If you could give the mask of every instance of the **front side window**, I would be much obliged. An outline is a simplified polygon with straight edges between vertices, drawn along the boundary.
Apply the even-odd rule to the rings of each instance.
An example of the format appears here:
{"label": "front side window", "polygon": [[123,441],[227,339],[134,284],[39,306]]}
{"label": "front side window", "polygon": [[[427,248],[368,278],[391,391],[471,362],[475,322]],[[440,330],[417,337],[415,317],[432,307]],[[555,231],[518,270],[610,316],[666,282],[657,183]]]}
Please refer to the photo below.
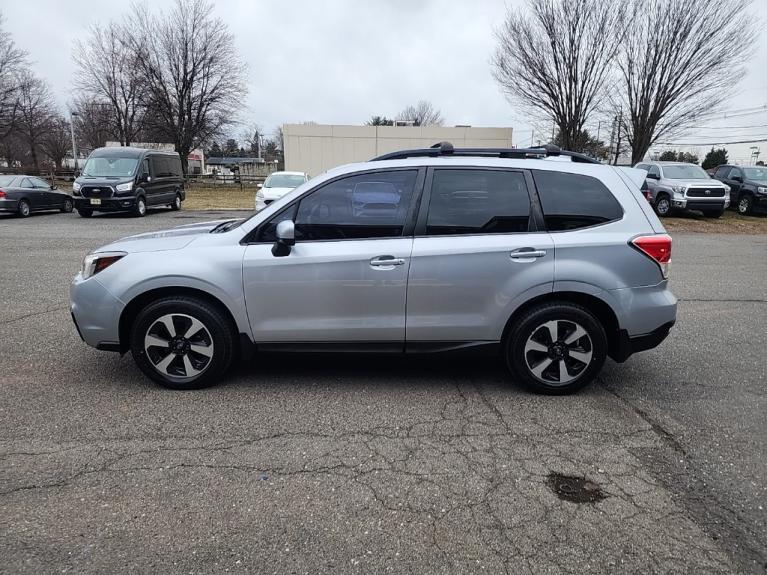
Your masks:
{"label": "front side window", "polygon": [[434,173],[429,203],[426,228],[427,235],[438,235],[518,233],[528,231],[530,210],[529,196],[524,175],[519,172],[495,170],[463,169],[437,169]]}
{"label": "front side window", "polygon": [[[412,200],[417,173],[416,169],[354,175],[333,181],[306,195],[299,201],[294,220],[297,241],[310,241],[398,237],[402,235]],[[273,241],[276,224],[284,219],[290,219],[292,207],[274,218],[263,227],[259,237],[259,241]]]}
{"label": "front side window", "polygon": [[730,170],[730,167],[721,167],[716,170],[715,175],[716,178],[726,178],[727,175]]}
{"label": "front side window", "polygon": [[729,179],[733,179],[736,177],[742,177],[740,170],[737,168],[732,168],[729,175]]}
{"label": "front side window", "polygon": [[621,219],[623,215],[621,206],[608,189],[598,179],[588,176],[563,172],[545,171],[533,171],[534,177],[540,200],[545,222],[548,230],[557,231],[578,229]]}

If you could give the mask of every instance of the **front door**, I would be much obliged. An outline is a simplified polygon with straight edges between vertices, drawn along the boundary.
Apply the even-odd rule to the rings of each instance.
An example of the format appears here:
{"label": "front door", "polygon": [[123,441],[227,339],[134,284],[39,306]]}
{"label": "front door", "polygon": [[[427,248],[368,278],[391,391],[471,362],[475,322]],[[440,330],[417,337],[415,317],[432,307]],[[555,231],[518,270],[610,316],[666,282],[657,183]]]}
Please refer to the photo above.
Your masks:
{"label": "front door", "polygon": [[554,272],[554,244],[548,232],[537,231],[537,224],[531,216],[531,197],[528,191],[530,176],[521,170],[466,168],[439,168],[430,173],[427,179],[415,236],[408,283],[406,340],[409,348],[428,343],[474,343],[499,341],[507,320],[519,302],[552,291]]}
{"label": "front door", "polygon": [[[243,279],[248,314],[256,343],[319,343],[348,344],[356,347],[383,342],[401,350],[404,343],[406,288],[413,240],[407,225],[412,218],[413,200],[422,177],[416,169],[378,171],[339,177],[306,194],[261,226],[245,253],[243,264]],[[271,254],[277,222],[290,218],[295,222],[296,244],[287,256],[277,257]]]}

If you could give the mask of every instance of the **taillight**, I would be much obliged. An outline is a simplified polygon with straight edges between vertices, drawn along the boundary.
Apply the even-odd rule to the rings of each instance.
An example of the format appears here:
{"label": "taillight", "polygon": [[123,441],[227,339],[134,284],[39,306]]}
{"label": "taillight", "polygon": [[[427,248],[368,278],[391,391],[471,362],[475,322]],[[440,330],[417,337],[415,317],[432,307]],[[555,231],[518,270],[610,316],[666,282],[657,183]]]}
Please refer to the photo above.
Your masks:
{"label": "taillight", "polygon": [[631,240],[630,244],[644,254],[655,261],[659,266],[664,278],[668,278],[669,269],[671,258],[672,238],[665,234],[657,234],[637,237]]}
{"label": "taillight", "polygon": [[6,198],[6,192],[4,190],[0,189],[0,198]]}

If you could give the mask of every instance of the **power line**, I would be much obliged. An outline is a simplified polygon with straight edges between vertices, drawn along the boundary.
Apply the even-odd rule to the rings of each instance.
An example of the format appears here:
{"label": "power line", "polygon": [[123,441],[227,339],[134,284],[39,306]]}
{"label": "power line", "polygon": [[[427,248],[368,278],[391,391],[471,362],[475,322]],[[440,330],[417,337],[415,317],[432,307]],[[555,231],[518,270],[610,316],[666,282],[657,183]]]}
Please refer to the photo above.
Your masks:
{"label": "power line", "polygon": [[690,146],[692,147],[697,146],[720,145],[730,145],[739,144],[758,143],[767,142],[767,135],[754,136],[761,139],[735,141],[724,141],[702,142],[689,143],[675,142],[656,142],[655,145],[678,146]]}
{"label": "power line", "polygon": [[767,127],[767,124],[762,124],[760,125],[753,125],[747,126],[749,125],[731,126],[701,126],[703,125],[695,126],[690,126],[690,128],[701,129],[747,129],[762,128]]}

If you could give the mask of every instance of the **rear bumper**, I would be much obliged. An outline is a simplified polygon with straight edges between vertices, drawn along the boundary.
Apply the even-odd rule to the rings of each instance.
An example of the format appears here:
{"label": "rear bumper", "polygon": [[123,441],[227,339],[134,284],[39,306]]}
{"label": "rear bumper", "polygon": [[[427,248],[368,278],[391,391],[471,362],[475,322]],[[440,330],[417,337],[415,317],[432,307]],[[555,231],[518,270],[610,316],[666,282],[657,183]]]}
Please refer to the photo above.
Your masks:
{"label": "rear bumper", "polygon": [[131,209],[135,205],[136,199],[135,195],[126,197],[102,198],[99,205],[90,204],[91,198],[73,197],[75,209],[86,209],[96,211],[123,211]]}
{"label": "rear bumper", "polygon": [[18,207],[18,200],[14,200],[5,198],[7,199],[0,199],[0,212],[16,212]]}
{"label": "rear bumper", "polygon": [[619,330],[618,340],[617,345],[611,351],[611,358],[617,362],[624,362],[633,354],[639,352],[648,350],[656,347],[665,340],[674,324],[675,320],[667,323],[649,333],[636,336],[629,336],[627,330],[623,329]]}

